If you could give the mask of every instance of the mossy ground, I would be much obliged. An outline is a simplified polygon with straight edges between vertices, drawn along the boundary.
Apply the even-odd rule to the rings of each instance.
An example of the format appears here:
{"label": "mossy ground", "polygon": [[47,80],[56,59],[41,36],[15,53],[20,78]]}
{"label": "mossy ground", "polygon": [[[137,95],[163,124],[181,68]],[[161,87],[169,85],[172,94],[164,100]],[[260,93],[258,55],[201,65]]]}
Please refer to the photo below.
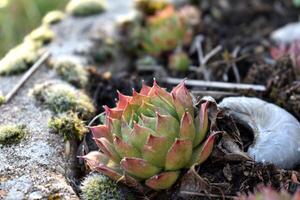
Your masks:
{"label": "mossy ground", "polygon": [[24,40],[26,41],[27,40],[32,41],[43,44],[46,44],[52,41],[52,40],[55,36],[54,32],[46,25],[43,25],[34,30],[28,35],[26,36]]}
{"label": "mossy ground", "polygon": [[70,1],[66,8],[67,13],[68,13],[75,16],[87,16],[89,15],[98,14],[106,10],[106,0],[73,0],[71,1]]}
{"label": "mossy ground", "polygon": [[52,25],[58,23],[64,19],[65,15],[64,13],[58,10],[53,10],[55,11],[52,11],[46,14],[42,20],[42,23],[46,25]]}
{"label": "mossy ground", "polygon": [[37,86],[33,89],[32,93],[36,98],[38,100],[42,102],[52,111],[57,114],[65,112],[72,111],[79,114],[77,115],[82,119],[87,119],[92,117],[94,113],[95,109],[93,104],[90,99],[86,94],[81,91],[77,90],[71,86],[63,83],[48,82]]}
{"label": "mossy ground", "polygon": [[67,112],[69,113],[64,113],[57,116],[52,117],[48,122],[48,126],[51,130],[53,132],[63,135],[65,140],[76,139],[77,139],[81,140],[82,138],[88,131],[83,121],[79,118],[77,114],[72,112]]}
{"label": "mossy ground", "polygon": [[23,138],[26,133],[25,125],[3,125],[1,126],[0,127],[0,144],[10,144],[15,143],[19,141]]}
{"label": "mossy ground", "polygon": [[59,76],[61,76],[62,79],[68,82],[76,87],[80,88],[84,88],[86,85],[88,81],[88,74],[87,72],[81,64],[75,62],[69,58],[66,58],[56,61],[55,60],[53,64],[52,62],[53,67]]}
{"label": "mossy ground", "polygon": [[0,94],[0,106],[6,102],[6,100],[5,96],[4,96]]}
{"label": "mossy ground", "polygon": [[109,178],[103,175],[98,173],[94,173],[87,176],[83,181],[81,187],[82,193],[81,197],[85,200],[109,200],[107,199],[114,200],[121,200],[122,198],[121,192],[116,183]]}
{"label": "mossy ground", "polygon": [[9,75],[18,74],[23,72],[27,70],[38,58],[40,54],[39,51],[40,45],[37,43],[30,41],[26,41],[9,51],[5,56],[0,62],[0,75]]}

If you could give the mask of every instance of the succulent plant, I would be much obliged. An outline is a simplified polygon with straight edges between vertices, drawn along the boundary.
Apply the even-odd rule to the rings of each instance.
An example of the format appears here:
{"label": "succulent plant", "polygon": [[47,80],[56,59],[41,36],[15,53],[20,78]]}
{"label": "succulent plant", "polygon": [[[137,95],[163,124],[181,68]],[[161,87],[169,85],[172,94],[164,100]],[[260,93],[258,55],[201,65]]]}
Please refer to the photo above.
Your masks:
{"label": "succulent plant", "polygon": [[186,34],[186,25],[172,6],[169,6],[164,9],[153,16],[147,18],[146,25],[145,29],[142,32],[142,44],[146,52],[153,55],[158,55],[165,51],[169,51],[176,48],[176,47],[184,42]]}
{"label": "succulent plant", "polygon": [[209,156],[212,150],[215,138],[217,134],[213,133],[206,138],[208,130],[208,110],[210,103],[208,101],[201,104],[198,112],[195,111],[193,104],[193,98],[185,86],[184,81],[175,87],[170,93],[161,87],[154,81],[153,87],[148,87],[144,83],[140,92],[133,91],[132,97],[119,93],[119,100],[115,108],[104,107],[106,115],[105,124],[94,126],[90,128],[93,134],[96,144],[100,147],[100,151],[93,151],[83,157],[92,170],[101,172],[115,180],[122,181],[127,184],[131,185],[143,185],[138,182],[144,182],[146,186],[156,190],[166,189],[172,186],[179,177],[181,169],[190,167],[197,164],[203,163]]}
{"label": "succulent plant", "polygon": [[144,14],[148,15],[152,15],[168,6],[169,4],[170,3],[166,0],[135,0],[134,3],[135,3],[135,7]]}
{"label": "succulent plant", "polygon": [[191,64],[191,60],[190,59],[186,53],[182,51],[178,52],[176,52],[169,57],[169,63],[168,65],[170,69],[175,71],[182,72],[186,72]]}
{"label": "succulent plant", "polygon": [[186,5],[181,8],[180,7],[179,13],[180,17],[184,20],[186,24],[192,27],[195,26],[199,26],[199,25],[201,21],[201,13],[199,9],[197,7],[189,5]]}

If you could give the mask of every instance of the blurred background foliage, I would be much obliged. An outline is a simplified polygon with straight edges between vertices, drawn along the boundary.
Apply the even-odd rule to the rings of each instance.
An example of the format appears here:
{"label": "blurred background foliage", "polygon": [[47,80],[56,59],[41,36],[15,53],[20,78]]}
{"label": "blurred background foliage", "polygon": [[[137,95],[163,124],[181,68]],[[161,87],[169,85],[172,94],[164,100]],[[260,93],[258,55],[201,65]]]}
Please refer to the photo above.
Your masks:
{"label": "blurred background foliage", "polygon": [[41,20],[46,13],[52,10],[63,10],[68,0],[0,0],[0,58],[10,49],[18,44],[23,40],[24,36],[28,34],[32,30],[40,25]]}

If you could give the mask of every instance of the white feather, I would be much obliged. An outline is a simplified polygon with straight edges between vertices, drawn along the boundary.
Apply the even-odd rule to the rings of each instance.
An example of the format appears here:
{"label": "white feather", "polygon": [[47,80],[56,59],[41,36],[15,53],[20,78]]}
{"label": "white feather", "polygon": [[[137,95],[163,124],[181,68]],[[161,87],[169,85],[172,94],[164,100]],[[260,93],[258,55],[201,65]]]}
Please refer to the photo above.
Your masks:
{"label": "white feather", "polygon": [[286,169],[289,169],[300,163],[300,124],[296,118],[283,109],[275,105],[256,98],[242,97],[230,97],[225,99],[218,105],[222,108],[228,108],[231,115],[236,119],[248,124],[252,129],[254,133],[254,143],[248,148],[248,155],[258,162],[267,163],[267,162],[272,163],[279,167]]}

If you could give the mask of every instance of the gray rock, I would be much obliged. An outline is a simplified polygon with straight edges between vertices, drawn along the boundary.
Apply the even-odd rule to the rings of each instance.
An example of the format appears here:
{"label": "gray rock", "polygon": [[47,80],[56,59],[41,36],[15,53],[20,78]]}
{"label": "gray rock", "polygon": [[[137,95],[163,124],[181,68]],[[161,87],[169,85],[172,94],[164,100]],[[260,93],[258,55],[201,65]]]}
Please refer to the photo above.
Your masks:
{"label": "gray rock", "polygon": [[300,40],[300,22],[294,22],[296,23],[291,23],[284,26],[272,32],[271,37],[271,39],[277,42],[277,43],[281,43],[288,44],[296,40]]}

